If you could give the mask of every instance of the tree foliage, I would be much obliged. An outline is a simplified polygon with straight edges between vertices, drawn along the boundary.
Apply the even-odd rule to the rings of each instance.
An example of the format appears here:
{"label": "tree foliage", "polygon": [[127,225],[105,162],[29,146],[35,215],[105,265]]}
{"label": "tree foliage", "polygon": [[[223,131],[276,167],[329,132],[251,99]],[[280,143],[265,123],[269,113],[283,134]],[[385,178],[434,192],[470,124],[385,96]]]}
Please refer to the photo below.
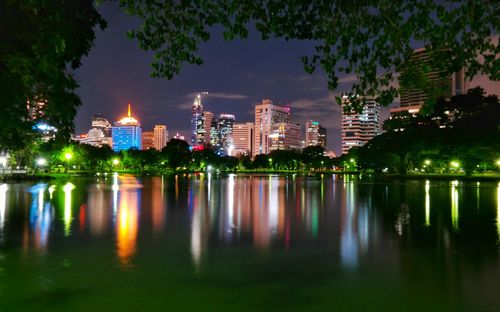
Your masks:
{"label": "tree foliage", "polygon": [[[44,1],[26,1],[6,0],[0,2],[0,19],[2,23],[0,30],[0,106],[2,110],[0,121],[2,128],[0,132],[0,149],[22,149],[36,137],[33,128],[34,118],[41,119],[58,129],[59,136],[68,138],[73,129],[73,122],[80,100],[75,91],[79,86],[71,71],[79,66],[81,57],[88,53],[95,38],[95,26],[105,27],[105,22],[96,11],[93,0],[80,0],[64,1],[60,0]],[[33,107],[43,102],[42,114],[27,109],[28,102]]]}
{"label": "tree foliage", "polygon": [[401,83],[411,85],[425,83],[425,73],[410,59],[414,45],[425,46],[430,52],[429,64],[444,75],[448,75],[465,66],[469,77],[479,74],[487,74],[491,80],[500,80],[499,44],[490,39],[500,31],[500,2],[481,0],[360,0],[342,1],[338,0],[320,1],[278,0],[194,0],[174,1],[120,0],[121,5],[127,13],[134,15],[142,20],[142,25],[128,34],[137,39],[141,48],[155,52],[152,64],[152,76],[171,78],[179,72],[183,63],[200,64],[204,61],[197,52],[200,43],[209,40],[214,26],[222,27],[224,39],[247,38],[250,26],[254,26],[263,39],[280,38],[287,40],[311,40],[316,44],[315,53],[301,57],[306,71],[311,73],[320,66],[329,78],[329,88],[333,90],[338,86],[340,74],[355,74],[357,79],[350,93],[362,96],[360,101],[353,97],[353,104],[360,106],[363,96],[377,97],[380,104],[388,105],[398,93],[398,89],[391,84],[399,72]]}

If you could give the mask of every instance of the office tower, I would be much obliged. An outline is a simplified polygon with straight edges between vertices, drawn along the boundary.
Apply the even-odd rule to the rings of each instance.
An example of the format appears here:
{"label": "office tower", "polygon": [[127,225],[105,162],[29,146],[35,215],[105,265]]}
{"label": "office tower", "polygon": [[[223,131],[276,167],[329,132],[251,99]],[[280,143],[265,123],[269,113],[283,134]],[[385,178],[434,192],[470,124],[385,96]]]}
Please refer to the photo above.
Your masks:
{"label": "office tower", "polygon": [[424,48],[420,48],[415,50],[414,51],[410,61],[415,63],[424,73],[425,77],[430,83],[432,88],[440,89],[439,90],[438,94],[428,94],[428,91],[420,89],[413,85],[406,86],[401,84],[400,89],[400,107],[394,108],[390,110],[391,116],[406,111],[415,116],[419,111],[424,103],[428,100],[430,96],[436,97],[443,96],[449,98],[454,95],[465,94],[467,91],[468,85],[465,75],[465,70],[463,67],[457,72],[450,75],[446,75],[441,72],[437,68],[433,68],[429,61],[430,58],[429,51]]}
{"label": "office tower", "polygon": [[269,137],[273,132],[272,125],[279,123],[289,123],[290,115],[290,108],[277,105],[275,105],[271,99],[264,99],[261,104],[256,104],[255,109],[254,143],[253,157],[260,154],[268,154],[271,150],[271,141]]}
{"label": "office tower", "polygon": [[142,150],[147,150],[151,148],[154,148],[154,131],[143,131],[141,137]]}
{"label": "office tower", "polygon": [[301,125],[299,124],[286,123],[280,122],[282,123],[276,123],[272,125],[272,133],[269,137],[270,141],[270,150],[301,150]]}
{"label": "office tower", "polygon": [[327,129],[325,128],[320,125],[318,131],[318,145],[326,149],[327,145]]}
{"label": "office tower", "polygon": [[111,130],[112,126],[110,122],[100,114],[97,114],[92,117],[92,128],[103,130],[102,131],[105,137],[111,137]]}
{"label": "office tower", "polygon": [[191,121],[191,145],[196,145],[203,144],[204,136],[204,131],[202,115],[203,114],[202,95],[207,93],[198,93],[195,98],[192,106]]}
{"label": "office tower", "polygon": [[232,141],[233,147],[232,152],[230,156],[240,156],[245,155],[252,156],[253,151],[254,137],[254,123],[249,122],[245,123],[237,123],[233,124],[232,135]]}
{"label": "office tower", "polygon": [[154,148],[158,150],[162,150],[166,145],[168,140],[168,135],[167,126],[165,125],[155,125],[154,130]]}
{"label": "office tower", "polygon": [[211,143],[211,139],[212,121],[214,121],[214,115],[213,113],[208,111],[204,111],[202,114],[202,129],[200,130],[201,136],[201,140],[197,141],[197,145],[202,145],[209,144]]}
{"label": "office tower", "polygon": [[216,151],[217,150],[220,150],[220,140],[218,123],[217,118],[213,118],[211,123],[210,138],[210,145],[214,147]]}
{"label": "office tower", "polygon": [[86,144],[98,147],[101,147],[105,145],[112,147],[112,139],[109,135],[109,137],[105,136],[103,130],[99,128],[93,128],[89,130],[87,134],[77,135],[79,136],[73,137],[72,136],[72,140],[76,141],[82,144]]}
{"label": "office tower", "polygon": [[231,114],[220,114],[218,121],[218,127],[219,145],[221,150],[224,154],[228,154],[228,151],[231,147],[233,142],[232,133],[233,135],[233,128],[235,121],[235,116]]}
{"label": "office tower", "polygon": [[377,135],[381,134],[379,115],[380,117],[380,105],[372,99],[367,99],[361,113],[359,113],[349,108],[349,100],[347,96],[344,96],[342,100],[342,127],[341,131],[342,139],[342,153],[344,154],[348,152],[350,148],[363,146],[367,142]]}
{"label": "office tower", "polygon": [[131,107],[129,103],[128,108],[128,115],[120,120],[116,122],[112,128],[112,138],[113,150],[116,151],[127,150],[131,148],[141,149],[141,132],[142,132],[140,123],[131,115]]}
{"label": "office tower", "polygon": [[319,128],[320,126],[318,121],[307,120],[306,125],[306,135],[305,133],[306,138],[305,142],[305,146],[315,146],[319,144]]}

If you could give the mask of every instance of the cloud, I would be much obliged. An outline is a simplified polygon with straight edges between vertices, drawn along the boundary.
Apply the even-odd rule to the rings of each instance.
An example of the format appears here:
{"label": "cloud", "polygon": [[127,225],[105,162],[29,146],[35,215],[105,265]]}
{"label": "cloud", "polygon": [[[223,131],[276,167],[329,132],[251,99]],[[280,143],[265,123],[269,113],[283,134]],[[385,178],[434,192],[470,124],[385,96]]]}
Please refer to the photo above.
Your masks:
{"label": "cloud", "polygon": [[358,79],[356,75],[354,74],[349,74],[349,75],[342,77],[339,78],[338,82],[339,84],[352,83],[357,81]]}
{"label": "cloud", "polygon": [[191,110],[192,106],[193,103],[191,102],[185,102],[180,104],[179,104],[175,106],[177,108],[181,110]]}

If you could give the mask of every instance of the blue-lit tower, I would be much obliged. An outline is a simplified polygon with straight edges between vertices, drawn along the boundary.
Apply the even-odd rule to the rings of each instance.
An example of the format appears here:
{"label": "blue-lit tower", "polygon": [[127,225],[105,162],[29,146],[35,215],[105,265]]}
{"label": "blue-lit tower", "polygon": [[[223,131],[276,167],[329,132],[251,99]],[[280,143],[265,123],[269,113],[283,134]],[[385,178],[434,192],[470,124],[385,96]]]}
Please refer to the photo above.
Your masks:
{"label": "blue-lit tower", "polygon": [[141,134],[142,132],[140,123],[134,118],[131,115],[131,107],[129,103],[128,108],[128,116],[123,118],[115,123],[112,129],[112,142],[113,150],[116,151],[127,150],[131,148],[141,149]]}

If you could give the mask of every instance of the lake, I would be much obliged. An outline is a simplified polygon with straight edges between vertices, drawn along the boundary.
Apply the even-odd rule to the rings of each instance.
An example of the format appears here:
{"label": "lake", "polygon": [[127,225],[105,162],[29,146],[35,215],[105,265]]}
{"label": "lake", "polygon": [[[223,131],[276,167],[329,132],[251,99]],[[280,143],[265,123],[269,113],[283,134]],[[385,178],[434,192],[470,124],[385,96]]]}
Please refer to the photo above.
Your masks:
{"label": "lake", "polygon": [[0,311],[227,311],[266,311],[270,310],[293,311],[500,311],[500,185],[495,182],[425,181],[365,181],[353,176],[321,175],[310,177],[294,175],[228,175],[200,174],[147,177],[108,174],[92,177],[50,181],[43,183],[0,183]]}

